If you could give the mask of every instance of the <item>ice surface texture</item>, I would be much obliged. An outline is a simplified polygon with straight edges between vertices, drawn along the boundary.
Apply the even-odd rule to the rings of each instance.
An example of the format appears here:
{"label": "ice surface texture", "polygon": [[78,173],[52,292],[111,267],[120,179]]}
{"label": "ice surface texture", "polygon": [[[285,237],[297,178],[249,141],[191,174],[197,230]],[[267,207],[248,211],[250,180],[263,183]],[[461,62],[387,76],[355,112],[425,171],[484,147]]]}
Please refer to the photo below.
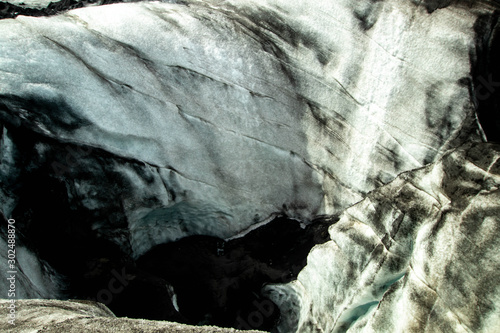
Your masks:
{"label": "ice surface texture", "polygon": [[362,201],[346,210],[338,223],[330,227],[331,241],[313,248],[308,257],[308,264],[295,281],[290,284],[267,288],[275,301],[283,304],[281,311],[288,314],[282,321],[280,332],[491,332],[500,330],[499,296],[500,292],[500,259],[498,255],[500,219],[500,146],[489,144],[468,144],[460,149],[444,156],[441,161],[421,169],[403,174],[391,183],[372,192]]}
{"label": "ice surface texture", "polygon": [[[471,96],[471,56],[475,51],[475,11],[488,13],[488,8],[452,8],[431,13],[410,3],[333,1],[289,5],[278,1],[232,2],[193,2],[188,5],[161,3],[121,4],[81,9],[50,18],[19,17],[0,21],[2,142],[12,142],[12,149],[2,152],[11,169],[1,171],[12,179],[15,168],[21,177],[46,167],[42,177],[65,185],[68,201],[94,215],[93,229],[102,232],[120,227],[134,254],[140,255],[153,245],[192,234],[230,237],[278,212],[307,221],[320,214],[334,214],[362,199],[365,193],[393,179],[398,173],[430,163],[463,136],[468,140],[480,139]],[[15,200],[4,199],[2,210],[7,217],[15,208]],[[15,153],[22,141],[32,147],[28,157]],[[5,187],[3,198],[15,198],[12,188]],[[118,225],[113,226],[109,212],[115,213]]]}
{"label": "ice surface texture", "polygon": [[[272,0],[234,1],[188,1],[176,3],[145,2],[83,8],[50,17],[24,17],[0,20],[0,119],[1,125],[0,208],[5,218],[14,217],[19,225],[19,248],[25,248],[23,295],[38,297],[63,293],[64,279],[51,279],[53,267],[64,269],[64,262],[99,238],[101,243],[93,251],[104,248],[138,258],[154,246],[196,234],[228,239],[280,213],[307,222],[320,215],[338,214],[402,173],[437,161],[449,151],[463,144],[495,137],[498,94],[495,59],[498,16],[491,2],[395,1],[335,1],[295,2]],[[334,320],[323,325],[349,324],[376,307],[384,287],[402,277],[404,268],[385,276],[376,296],[361,295]],[[30,280],[36,288],[27,288]]]}

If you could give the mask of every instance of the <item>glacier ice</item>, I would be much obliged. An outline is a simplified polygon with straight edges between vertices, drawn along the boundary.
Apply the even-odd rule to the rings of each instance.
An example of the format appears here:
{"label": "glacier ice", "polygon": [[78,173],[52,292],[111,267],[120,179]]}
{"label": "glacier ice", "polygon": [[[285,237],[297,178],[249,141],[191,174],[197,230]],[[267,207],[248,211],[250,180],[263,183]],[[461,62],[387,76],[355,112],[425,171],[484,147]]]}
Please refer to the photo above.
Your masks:
{"label": "glacier ice", "polygon": [[[497,5],[490,0],[470,3],[445,1],[347,0],[290,3],[282,0],[187,0],[127,3],[78,9],[47,17],[20,17],[0,20],[0,210],[5,218],[14,217],[19,224],[19,241],[24,275],[19,294],[25,297],[63,297],[67,275],[84,276],[107,270],[135,267],[135,261],[155,247],[197,235],[230,241],[281,215],[308,225],[318,217],[344,215],[330,230],[331,241],[313,248],[307,265],[294,282],[266,287],[264,293],[280,306],[281,322],[277,329],[286,332],[362,330],[472,330],[495,326],[494,301],[481,294],[478,284],[453,263],[474,264],[468,253],[481,257],[474,247],[465,252],[454,245],[465,243],[471,229],[463,236],[448,223],[447,206],[469,228],[469,217],[481,227],[478,247],[487,249],[498,221],[491,214],[482,219],[469,216],[496,210],[494,190],[484,190],[494,182],[496,147],[478,143],[498,138],[498,64],[498,32]],[[136,286],[163,287],[154,297],[173,297],[163,281],[136,276]],[[475,300],[483,316],[458,303]],[[422,279],[446,294],[437,296],[422,286]],[[426,325],[406,319],[410,317],[429,316]],[[488,252],[483,259],[494,266],[496,258]],[[86,263],[79,268],[66,264],[71,261]],[[491,164],[475,169],[474,165],[487,160]],[[451,260],[449,256],[464,256],[464,262]],[[444,227],[434,227],[442,214]],[[474,266],[483,276],[495,276]]]}
{"label": "glacier ice", "polygon": [[330,241],[312,249],[308,257],[307,265],[300,273],[296,282],[286,285],[268,286],[266,292],[275,302],[289,308],[288,299],[298,299],[286,314],[292,318],[283,319],[279,332],[347,332],[472,332],[494,332],[499,328],[500,314],[496,308],[500,289],[499,282],[500,262],[497,254],[499,219],[500,152],[498,144],[469,144],[445,155],[441,161],[423,168],[402,174],[392,182],[372,192],[361,202],[345,210],[338,222],[330,227]]}
{"label": "glacier ice", "polygon": [[[21,17],[1,21],[1,114],[6,133],[24,130],[37,135],[37,158],[48,167],[61,164],[69,173],[50,177],[66,182],[69,198],[94,215],[92,228],[105,235],[106,218],[102,212],[110,209],[122,216],[120,226],[136,257],[154,245],[194,234],[203,234],[227,238],[278,212],[306,221],[323,214],[336,214],[361,199],[367,192],[393,179],[398,173],[430,163],[464,136],[469,140],[480,140],[480,129],[475,120],[467,78],[471,67],[470,53],[474,51],[474,16],[460,6],[430,14],[407,2],[364,3],[358,6],[346,1],[287,5],[279,1],[213,2],[190,1],[187,5],[151,2],[93,7],[70,11],[65,14],[46,18]],[[113,195],[115,203],[92,200],[92,189],[102,186],[102,176],[86,179],[83,174],[88,166],[110,168],[121,181],[110,181],[129,188]],[[56,146],[70,151],[59,161],[49,155]],[[365,31],[358,18],[360,11],[374,23]],[[78,148],[93,151],[89,154],[71,153]],[[24,164],[17,160],[16,167],[22,169]],[[479,6],[473,10],[488,12]]]}

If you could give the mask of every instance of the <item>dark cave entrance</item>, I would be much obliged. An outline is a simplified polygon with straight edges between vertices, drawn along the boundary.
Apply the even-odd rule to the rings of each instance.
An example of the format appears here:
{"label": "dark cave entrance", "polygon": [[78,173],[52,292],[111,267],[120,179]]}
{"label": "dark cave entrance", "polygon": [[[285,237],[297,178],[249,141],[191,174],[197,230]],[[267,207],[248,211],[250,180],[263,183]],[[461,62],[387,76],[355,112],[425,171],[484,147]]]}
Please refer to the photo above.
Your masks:
{"label": "dark cave entrance", "polygon": [[474,91],[472,92],[479,121],[489,142],[500,142],[500,64],[498,60],[500,57],[500,12],[495,12],[495,15],[485,15],[479,17],[474,26],[476,34],[476,54],[471,54],[471,60],[472,66],[471,71],[473,79],[473,83]]}
{"label": "dark cave entrance", "polygon": [[[260,292],[265,284],[284,283],[294,280],[305,265],[307,256],[313,246],[329,240],[328,227],[337,221],[332,217],[317,218],[306,226],[283,215],[239,238],[227,241],[209,236],[191,236],[172,243],[158,245],[138,259],[134,259],[126,241],[119,246],[115,239],[128,239],[128,224],[119,200],[109,200],[120,197],[130,189],[127,181],[109,167],[113,161],[107,153],[94,148],[91,157],[86,149],[49,141],[51,148],[41,156],[36,145],[45,141],[21,127],[11,133],[21,153],[17,158],[22,166],[20,177],[24,180],[20,183],[14,178],[5,180],[19,201],[11,215],[16,220],[17,244],[28,248],[39,258],[47,263],[64,279],[65,287],[59,299],[83,299],[100,301],[105,304],[118,316],[156,320],[165,320],[197,325],[205,324],[244,329],[273,330],[280,317],[279,308]],[[78,195],[67,179],[94,180],[97,174],[101,182],[94,195],[95,201],[106,202],[106,206],[96,209],[89,209],[82,205]],[[79,163],[79,168],[65,168],[63,176],[55,174],[54,165],[67,163],[68,150]],[[95,220],[106,225],[106,237],[93,227]],[[4,222],[0,231],[6,233]],[[121,160],[135,166],[133,161]]]}
{"label": "dark cave entrance", "polygon": [[192,236],[176,242],[157,246],[140,258],[137,263],[138,268],[163,279],[171,284],[178,298],[178,306],[182,315],[192,324],[206,324],[243,329],[252,329],[271,330],[280,318],[279,308],[261,295],[262,286],[267,283],[287,283],[294,279],[306,263],[307,255],[312,247],[329,239],[327,231],[331,221],[316,221],[302,229],[299,222],[283,217],[277,217],[270,223],[251,232],[244,237],[228,241],[209,236]]}
{"label": "dark cave entrance", "polygon": [[[26,223],[22,231],[22,243],[29,247],[67,280],[66,298],[95,300],[104,303],[118,316],[157,320],[165,320],[197,325],[212,325],[242,329],[254,329],[272,331],[280,319],[280,312],[277,306],[261,294],[262,286],[271,283],[286,283],[292,281],[305,265],[307,256],[313,246],[329,240],[328,227],[336,221],[332,218],[317,219],[306,226],[294,220],[281,216],[239,238],[226,241],[219,238],[207,236],[192,236],[173,242],[156,246],[137,260],[133,260],[116,245],[94,233],[88,222],[92,217],[88,212],[73,207],[65,194],[64,184],[52,178],[46,178],[37,172],[30,179],[31,193],[24,193],[22,202],[16,209],[13,215]],[[45,223],[41,221],[50,221],[50,227]]]}

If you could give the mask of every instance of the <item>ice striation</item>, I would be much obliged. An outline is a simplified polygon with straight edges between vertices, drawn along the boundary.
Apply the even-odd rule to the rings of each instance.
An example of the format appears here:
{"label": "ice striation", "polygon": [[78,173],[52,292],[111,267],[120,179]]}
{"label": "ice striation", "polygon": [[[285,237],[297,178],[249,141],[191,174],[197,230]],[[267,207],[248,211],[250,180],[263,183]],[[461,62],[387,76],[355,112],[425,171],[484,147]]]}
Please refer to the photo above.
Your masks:
{"label": "ice striation", "polygon": [[[186,239],[189,254],[238,240],[258,252],[248,256],[239,248],[231,258],[259,266],[242,274],[247,280],[253,273],[268,278],[267,282],[281,282],[270,261],[259,255],[264,249],[244,242],[256,239],[256,227],[284,217],[297,244],[323,243],[322,237],[300,236],[294,223],[301,221],[305,230],[319,220],[325,223],[344,211],[342,220],[330,228],[331,241],[315,247],[297,281],[266,288],[266,293],[280,308],[281,318],[277,329],[286,332],[362,330],[393,330],[415,330],[411,316],[429,330],[482,329],[488,319],[487,305],[477,305],[483,315],[477,316],[469,308],[458,314],[453,302],[489,299],[476,287],[479,282],[459,273],[458,262],[445,256],[486,255],[454,246],[464,241],[450,223],[435,216],[452,217],[443,207],[448,207],[464,221],[483,195],[461,193],[493,181],[495,162],[481,169],[484,180],[465,184],[449,177],[446,168],[459,168],[465,177],[496,148],[480,142],[500,140],[499,129],[498,5],[493,1],[324,1],[292,3],[280,0],[189,0],[111,4],[64,11],[80,1],[58,9],[59,15],[38,18],[10,13],[16,18],[0,20],[0,208],[4,218],[16,219],[19,257],[19,298],[84,298],[93,294],[117,271],[126,270],[133,281],[128,300],[133,303],[136,291],[146,288],[154,296],[158,319],[183,319],[183,300],[167,277],[143,271],[135,264],[162,246]],[[214,274],[241,271],[242,263],[226,266],[225,256],[210,252]],[[495,219],[486,219],[484,236],[494,242]],[[421,190],[414,190],[403,177],[417,177]],[[458,296],[451,290],[458,279],[465,286]],[[439,219],[448,228],[427,229]],[[299,266],[290,262],[279,269],[296,271]],[[445,180],[456,185],[457,193],[445,186]],[[400,196],[389,190],[402,183]],[[208,292],[211,302],[219,289],[215,287]],[[425,308],[410,290],[425,298]],[[193,241],[195,236],[207,243],[205,248]],[[396,308],[406,309],[409,315],[396,315]],[[0,247],[6,248],[4,225]],[[419,289],[418,280],[434,289]],[[269,228],[271,235],[281,235],[277,228]],[[460,156],[473,151],[476,159]]]}
{"label": "ice striation", "polygon": [[[204,234],[227,238],[278,212],[307,221],[318,215],[336,213],[362,199],[363,194],[393,179],[400,172],[422,166],[440,156],[462,133],[469,140],[480,139],[471,98],[471,54],[475,53],[474,9],[488,13],[487,9],[452,7],[431,14],[414,4],[387,1],[354,6],[350,1],[289,5],[278,2],[244,2],[240,4],[195,1],[186,5],[151,2],[86,8],[47,18],[20,17],[1,21],[2,76],[0,80],[4,142],[11,142],[15,151],[23,139],[30,147],[30,154],[22,162],[19,154],[3,156],[23,176],[45,169],[40,180],[58,182],[73,205],[94,215],[91,227],[99,233],[120,230],[135,254],[144,253],[150,246],[192,234]],[[10,216],[16,206],[13,200],[3,206],[4,215]],[[6,186],[3,197],[11,199],[21,192]]]}
{"label": "ice striation", "polygon": [[420,169],[402,174],[391,183],[372,192],[361,202],[345,210],[338,222],[329,228],[331,240],[312,249],[308,257],[307,265],[300,273],[297,280],[285,285],[266,287],[274,301],[282,305],[282,321],[278,332],[497,332],[500,328],[500,312],[497,307],[500,291],[500,258],[496,252],[500,242],[498,235],[500,224],[500,146],[489,144],[468,144],[442,157],[439,162]]}

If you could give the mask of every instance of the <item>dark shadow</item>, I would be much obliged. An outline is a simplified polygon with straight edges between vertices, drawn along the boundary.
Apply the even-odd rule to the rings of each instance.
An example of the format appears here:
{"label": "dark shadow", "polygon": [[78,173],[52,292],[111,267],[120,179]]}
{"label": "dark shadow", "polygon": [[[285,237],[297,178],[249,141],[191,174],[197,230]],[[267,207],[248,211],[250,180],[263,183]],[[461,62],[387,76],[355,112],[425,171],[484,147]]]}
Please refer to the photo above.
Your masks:
{"label": "dark shadow", "polygon": [[496,12],[492,15],[486,15],[479,17],[474,26],[476,37],[476,53],[471,55],[471,70],[473,81],[473,95],[479,121],[489,142],[500,142],[500,64],[498,60],[500,56],[499,13]]}
{"label": "dark shadow", "polygon": [[[209,236],[192,236],[170,243],[157,246],[137,260],[133,259],[129,250],[112,239],[103,237],[91,227],[93,221],[105,221],[119,238],[126,235],[127,222],[121,211],[120,200],[108,200],[119,197],[128,189],[127,182],[112,171],[110,155],[95,148],[90,156],[86,147],[63,145],[33,133],[28,136],[24,127],[20,126],[11,133],[18,146],[21,155],[17,157],[24,167],[21,171],[23,182],[14,192],[21,198],[12,215],[17,221],[18,245],[28,247],[36,256],[50,265],[67,284],[62,297],[72,299],[88,299],[104,303],[118,316],[156,320],[166,320],[198,325],[206,324],[243,329],[272,330],[281,316],[278,307],[260,294],[262,287],[269,283],[286,283],[295,279],[306,263],[307,256],[313,246],[329,240],[328,227],[337,221],[332,217],[319,218],[306,226],[285,217],[279,217],[239,238],[227,241]],[[103,180],[102,190],[96,191],[94,198],[100,202],[108,202],[104,208],[90,210],[78,203],[80,199],[66,183],[65,178],[92,179],[97,176]],[[68,150],[79,165],[72,166],[70,162],[61,177],[53,167],[55,162],[65,166]],[[45,152],[43,157],[36,154],[37,141],[50,141],[52,149]],[[133,160],[121,162],[134,164]]]}
{"label": "dark shadow", "polygon": [[188,237],[176,242],[157,246],[138,260],[138,267],[142,270],[164,279],[174,287],[180,313],[192,324],[207,324],[244,329],[272,330],[280,316],[278,307],[261,296],[261,288],[267,283],[286,283],[296,278],[301,269],[305,266],[308,253],[315,244],[326,242],[329,238],[327,229],[333,220],[318,220],[303,229],[298,221],[278,217],[268,224],[253,231],[241,238],[228,241],[208,236],[196,236]]}

